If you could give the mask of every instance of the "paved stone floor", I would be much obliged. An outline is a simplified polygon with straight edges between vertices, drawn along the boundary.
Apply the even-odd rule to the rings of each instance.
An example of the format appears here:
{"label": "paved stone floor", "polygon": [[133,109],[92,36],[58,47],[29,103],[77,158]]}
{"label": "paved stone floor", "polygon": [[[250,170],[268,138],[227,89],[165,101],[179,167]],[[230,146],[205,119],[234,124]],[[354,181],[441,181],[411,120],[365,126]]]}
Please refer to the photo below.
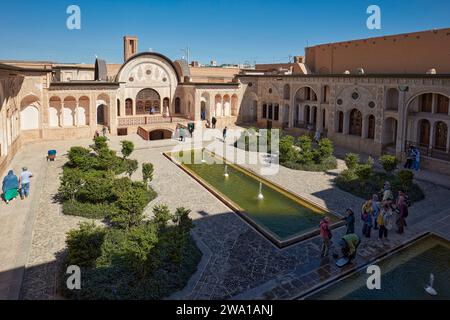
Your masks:
{"label": "paved stone floor", "polygon": [[[147,142],[134,135],[126,138],[135,142],[136,150],[131,156],[141,162],[152,162],[156,168],[152,185],[159,195],[146,209],[146,214],[151,215],[151,209],[155,203],[166,203],[172,208],[183,206],[192,210],[192,217],[195,221],[193,235],[204,254],[197,272],[184,290],[172,296],[172,298],[203,299],[220,299],[225,298],[248,299],[258,298],[273,299],[287,299],[294,298],[315,286],[357,266],[364,264],[375,256],[413,238],[424,231],[434,231],[450,239],[450,190],[440,187],[428,182],[419,182],[427,195],[427,199],[414,205],[411,209],[407,231],[402,237],[392,233],[384,243],[375,239],[364,240],[354,264],[346,269],[337,269],[332,258],[319,259],[320,239],[316,237],[281,250],[275,247],[216,198],[162,155],[162,151],[168,151],[178,142],[170,141]],[[58,269],[64,252],[66,232],[87,219],[62,215],[59,205],[53,199],[57,192],[62,165],[66,160],[63,154],[71,145],[89,145],[91,140],[82,141],[42,142],[30,145],[20,151],[14,159],[11,167],[17,171],[25,164],[36,174],[31,186],[32,196],[24,201],[17,200],[9,205],[0,204],[0,299],[57,299],[56,290]],[[334,211],[342,213],[348,206],[358,211],[363,200],[333,187],[333,179],[344,166],[340,160],[339,169],[324,173],[312,173],[292,170],[281,167],[278,174],[267,178]],[[45,162],[45,153],[48,148],[57,148],[59,158],[54,162]],[[112,148],[119,149],[119,142],[124,137],[111,137]],[[256,171],[265,166],[264,162],[258,165],[246,165],[250,169]],[[342,228],[335,232],[334,239],[339,238],[338,234],[343,232]],[[132,178],[140,180],[140,169]],[[222,145],[217,140],[213,145]]]}

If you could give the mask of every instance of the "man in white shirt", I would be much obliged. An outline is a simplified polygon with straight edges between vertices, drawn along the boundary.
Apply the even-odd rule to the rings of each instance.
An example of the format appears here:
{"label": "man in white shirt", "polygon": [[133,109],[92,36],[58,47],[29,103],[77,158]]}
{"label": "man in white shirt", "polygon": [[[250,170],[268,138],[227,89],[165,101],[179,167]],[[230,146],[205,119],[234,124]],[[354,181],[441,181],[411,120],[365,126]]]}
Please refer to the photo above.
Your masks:
{"label": "man in white shirt", "polygon": [[23,170],[20,177],[21,193],[21,198],[28,197],[30,192],[30,178],[33,177],[32,173],[25,167],[23,167],[22,170]]}

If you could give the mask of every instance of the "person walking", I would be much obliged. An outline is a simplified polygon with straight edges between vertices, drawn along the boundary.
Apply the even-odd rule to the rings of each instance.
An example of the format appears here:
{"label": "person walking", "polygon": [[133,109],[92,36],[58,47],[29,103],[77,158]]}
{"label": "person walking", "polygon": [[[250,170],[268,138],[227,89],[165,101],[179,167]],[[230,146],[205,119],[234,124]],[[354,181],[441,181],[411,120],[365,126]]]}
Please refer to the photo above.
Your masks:
{"label": "person walking", "polygon": [[225,143],[227,132],[227,128],[226,126],[223,130],[223,140]]}
{"label": "person walking", "polygon": [[30,171],[28,171],[27,167],[23,167],[22,170],[21,177],[20,175],[21,194],[21,198],[23,199],[28,197],[30,193],[30,178],[34,176],[33,175]]}
{"label": "person walking", "polygon": [[397,200],[396,207],[397,205],[397,220],[396,218],[397,232],[399,234],[403,234],[404,232],[404,228],[406,224],[406,220],[405,220],[408,215],[408,207],[406,201],[406,195],[401,191],[399,191],[399,196]]}
{"label": "person walking", "polygon": [[212,119],[212,128],[215,129],[216,127],[217,120],[216,117],[213,116]]}
{"label": "person walking", "polygon": [[106,126],[103,126],[102,131],[103,137],[106,137],[107,131],[107,130]]}
{"label": "person walking", "polygon": [[416,147],[414,147],[413,150],[414,150],[413,169],[416,171],[420,171],[420,163],[421,157],[420,150]]}
{"label": "person walking", "polygon": [[363,227],[362,232],[365,237],[370,238],[371,234],[371,230],[373,225],[373,217],[372,200],[367,200],[364,204],[362,208],[361,218],[364,223],[363,222]]}
{"label": "person walking", "polygon": [[346,211],[346,215],[344,219],[346,223],[346,234],[349,234],[354,233],[355,227],[355,220],[354,213],[351,209],[347,209]]}
{"label": "person walking", "polygon": [[373,226],[374,230],[378,230],[378,225],[377,220],[380,210],[380,204],[379,199],[377,194],[374,194],[372,197],[372,208],[373,222]]}
{"label": "person walking", "polygon": [[390,205],[389,202],[383,202],[378,216],[377,221],[379,228],[379,239],[382,240],[384,236],[387,240],[388,234],[388,229],[389,231],[392,227],[392,210]]}
{"label": "person walking", "polygon": [[411,169],[413,168],[413,164],[415,160],[414,148],[413,146],[409,146],[408,150],[406,152],[406,161],[404,165],[404,168],[407,169]]}
{"label": "person walking", "polygon": [[321,136],[321,134],[319,128],[317,128],[314,136],[313,141],[317,144],[319,143]]}
{"label": "person walking", "polygon": [[19,182],[19,180],[12,170],[10,170],[7,175],[7,176],[4,177],[2,184],[3,197],[6,203],[7,204],[18,196]]}
{"label": "person walking", "polygon": [[329,219],[330,218],[326,217],[320,221],[320,235],[322,239],[321,257],[324,257],[328,255],[329,250],[331,243],[332,234],[330,229],[329,228]]}

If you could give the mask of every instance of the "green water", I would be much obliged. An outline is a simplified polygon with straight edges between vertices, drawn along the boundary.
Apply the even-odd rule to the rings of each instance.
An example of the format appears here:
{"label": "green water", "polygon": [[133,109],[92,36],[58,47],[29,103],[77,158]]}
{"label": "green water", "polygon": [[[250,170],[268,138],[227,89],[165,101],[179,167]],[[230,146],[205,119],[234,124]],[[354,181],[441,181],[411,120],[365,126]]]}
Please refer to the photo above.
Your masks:
{"label": "green water", "polygon": [[[381,270],[381,290],[369,290],[366,285],[367,275],[364,270],[353,275],[309,297],[309,299],[320,300],[336,300],[340,299],[349,300],[411,300],[450,299],[450,243],[436,237],[430,236],[421,240],[409,247],[377,263]],[[433,287],[437,291],[438,295],[433,297],[425,292],[424,287],[428,284],[431,272],[435,278]]]}
{"label": "green water", "polygon": [[[260,181],[253,177],[230,165],[227,166],[229,177],[224,176],[225,168],[225,164],[211,164],[213,159],[211,154],[204,152],[204,158],[208,163],[198,164],[182,164],[187,168],[243,210],[247,216],[274,236],[281,241],[303,233],[318,229],[319,223],[325,213],[319,212],[316,208],[316,212],[271,187],[263,182],[262,192],[264,196],[263,200],[258,200]],[[336,221],[337,217],[329,216],[331,221]],[[201,160],[201,151],[197,150],[197,155]],[[177,158],[175,154],[170,156]]]}

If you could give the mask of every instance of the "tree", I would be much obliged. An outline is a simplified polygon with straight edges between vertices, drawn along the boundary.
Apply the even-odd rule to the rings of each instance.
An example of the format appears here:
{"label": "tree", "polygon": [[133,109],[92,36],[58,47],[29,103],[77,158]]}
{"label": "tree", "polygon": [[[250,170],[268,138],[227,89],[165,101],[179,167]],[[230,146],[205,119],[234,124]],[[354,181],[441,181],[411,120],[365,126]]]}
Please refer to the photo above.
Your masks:
{"label": "tree", "polygon": [[98,136],[100,137],[95,137],[93,141],[94,141],[94,145],[90,145],[91,149],[92,149],[98,153],[101,150],[108,149],[107,138],[102,136]]}
{"label": "tree", "polygon": [[126,159],[126,170],[127,174],[131,177],[131,176],[138,168],[138,162],[139,161],[135,160]]}
{"label": "tree", "polygon": [[390,174],[397,168],[398,162],[397,158],[395,156],[391,155],[382,155],[379,160],[385,171],[389,174]]}
{"label": "tree", "polygon": [[121,151],[124,159],[125,159],[131,155],[131,154],[134,150],[134,146],[133,142],[126,140],[122,140],[124,141],[121,141],[122,148]]}
{"label": "tree", "polygon": [[131,188],[122,194],[117,201],[117,206],[119,210],[110,217],[111,222],[117,226],[121,228],[127,229],[138,225],[142,222],[143,218],[143,212],[148,202],[148,196],[146,191],[142,188]]}
{"label": "tree", "polygon": [[76,197],[83,186],[85,182],[82,171],[76,168],[72,169],[73,168],[65,168],[62,176],[60,179],[61,183],[59,189],[59,194],[62,199],[66,200],[75,201]]}
{"label": "tree", "polygon": [[145,184],[152,181],[153,179],[154,167],[152,163],[143,163],[142,168],[142,170],[143,180]]}
{"label": "tree", "polygon": [[95,265],[95,261],[101,254],[101,246],[103,242],[105,234],[105,229],[101,227],[97,227],[94,223],[81,223],[79,229],[69,231],[66,240],[68,254],[67,258],[70,265],[76,265],[80,267],[92,267]]}
{"label": "tree", "polygon": [[321,161],[332,156],[334,151],[333,144],[331,140],[327,138],[321,138],[318,144],[318,150],[320,157],[320,161]]}
{"label": "tree", "polygon": [[158,227],[158,229],[162,229],[166,227],[168,222],[172,219],[173,219],[173,216],[168,206],[164,204],[159,204],[161,205],[156,205],[153,209],[154,217],[153,221]]}
{"label": "tree", "polygon": [[400,170],[398,173],[398,178],[402,187],[405,191],[407,191],[411,189],[413,183],[414,175],[412,171],[408,170]]}
{"label": "tree", "polygon": [[357,167],[360,161],[360,158],[358,154],[352,153],[347,153],[345,158],[345,162],[347,167],[350,171],[354,171]]}

